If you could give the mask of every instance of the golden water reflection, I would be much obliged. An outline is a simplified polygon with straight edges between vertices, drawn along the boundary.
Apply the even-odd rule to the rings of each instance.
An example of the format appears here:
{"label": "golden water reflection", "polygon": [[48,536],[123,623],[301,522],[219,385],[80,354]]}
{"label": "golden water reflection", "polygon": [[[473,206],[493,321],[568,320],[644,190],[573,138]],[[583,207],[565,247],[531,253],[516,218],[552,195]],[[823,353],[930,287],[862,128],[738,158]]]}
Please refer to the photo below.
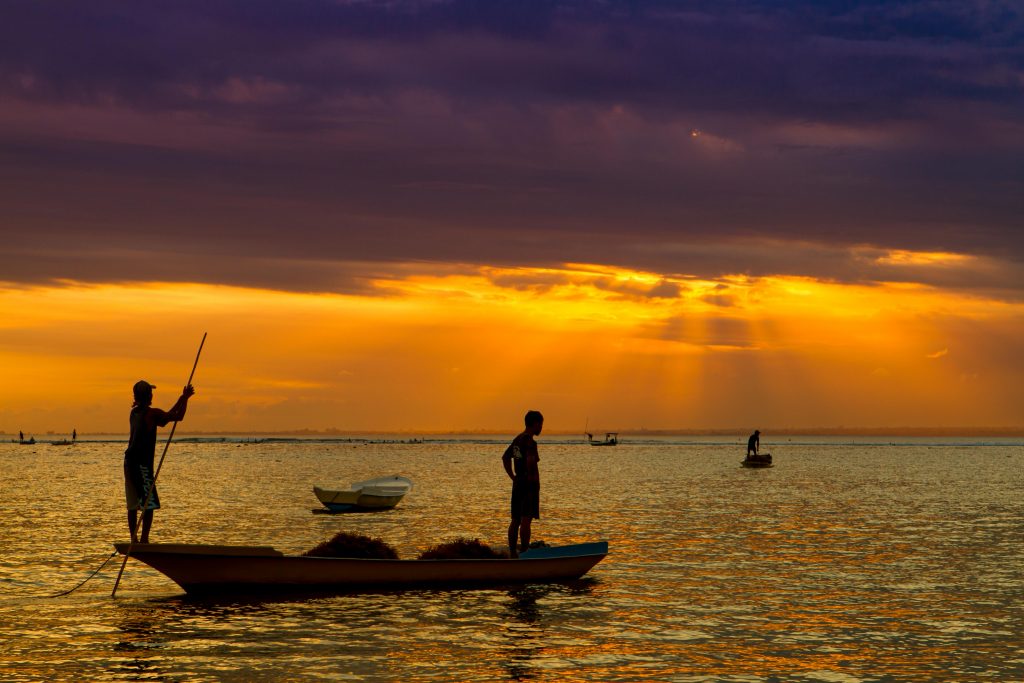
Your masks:
{"label": "golden water reflection", "polygon": [[[611,453],[576,445],[541,444],[545,498],[536,536],[553,543],[609,538],[612,554],[585,579],[567,584],[458,590],[194,600],[157,573],[131,562],[116,601],[109,598],[114,572],[106,572],[71,596],[54,600],[31,597],[74,585],[107,555],[110,541],[123,536],[117,444],[83,444],[67,455],[0,445],[0,545],[0,661],[5,681],[84,679],[195,681],[243,680],[682,681],[1019,679],[1024,662],[1020,597],[1024,592],[1024,472],[1021,446],[946,448],[910,445],[866,447],[825,443],[789,446],[771,471],[739,469],[732,445],[624,444]],[[154,527],[155,540],[271,544],[287,552],[302,551],[341,528],[386,538],[407,558],[440,539],[469,534],[500,545],[504,533],[505,487],[498,443],[352,444],[285,443],[240,447],[234,444],[176,444],[161,479],[166,503]],[[311,484],[364,479],[382,472],[402,472],[417,482],[413,493],[393,512],[354,516],[312,515]],[[41,505],[55,482],[39,472],[57,472],[61,489],[78,493],[74,507]]]}

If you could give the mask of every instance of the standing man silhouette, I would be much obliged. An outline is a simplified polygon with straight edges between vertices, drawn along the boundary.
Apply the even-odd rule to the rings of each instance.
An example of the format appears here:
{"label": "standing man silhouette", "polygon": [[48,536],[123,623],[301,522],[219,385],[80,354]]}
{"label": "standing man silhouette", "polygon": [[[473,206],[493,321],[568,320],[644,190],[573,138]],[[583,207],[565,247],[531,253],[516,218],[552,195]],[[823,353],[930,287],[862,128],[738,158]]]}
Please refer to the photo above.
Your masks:
{"label": "standing man silhouette", "polygon": [[124,460],[125,493],[128,513],[128,523],[132,542],[137,543],[138,511],[143,508],[141,542],[148,543],[154,510],[161,507],[155,486],[154,461],[158,427],[164,427],[170,422],[183,421],[189,398],[196,393],[192,385],[187,385],[179,399],[168,412],[151,407],[154,386],[141,379],[133,388],[134,401],[130,415],[130,437]]}
{"label": "standing man silhouette", "polygon": [[511,497],[511,520],[508,530],[509,553],[511,558],[517,558],[519,553],[516,545],[517,535],[520,543],[519,550],[529,549],[532,519],[539,519],[539,492],[540,488],[538,447],[534,437],[542,432],[544,416],[538,411],[531,410],[524,415],[525,429],[511,443],[505,451],[502,458],[504,468],[513,483]]}

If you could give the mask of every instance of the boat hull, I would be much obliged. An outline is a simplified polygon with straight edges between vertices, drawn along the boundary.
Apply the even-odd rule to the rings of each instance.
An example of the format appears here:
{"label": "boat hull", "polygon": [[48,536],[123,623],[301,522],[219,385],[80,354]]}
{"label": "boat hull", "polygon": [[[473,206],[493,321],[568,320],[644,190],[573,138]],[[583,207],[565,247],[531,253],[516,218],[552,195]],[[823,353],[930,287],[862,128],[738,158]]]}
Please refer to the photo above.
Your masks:
{"label": "boat hull", "polygon": [[357,491],[327,491],[314,487],[314,492],[320,502],[329,510],[333,512],[384,510],[396,507],[404,497],[404,493],[393,495],[378,495],[362,493]]}
{"label": "boat hull", "polygon": [[[470,587],[484,585],[565,581],[581,577],[605,557],[608,547],[606,541],[553,548],[543,548],[522,553],[519,559],[403,560],[333,558],[287,556],[269,547],[188,545],[172,544],[136,544],[131,547],[131,556],[169,577],[189,594],[208,594],[298,591],[343,591],[363,589],[400,589],[425,586]],[[115,547],[122,555],[128,551],[129,543],[116,543]]]}

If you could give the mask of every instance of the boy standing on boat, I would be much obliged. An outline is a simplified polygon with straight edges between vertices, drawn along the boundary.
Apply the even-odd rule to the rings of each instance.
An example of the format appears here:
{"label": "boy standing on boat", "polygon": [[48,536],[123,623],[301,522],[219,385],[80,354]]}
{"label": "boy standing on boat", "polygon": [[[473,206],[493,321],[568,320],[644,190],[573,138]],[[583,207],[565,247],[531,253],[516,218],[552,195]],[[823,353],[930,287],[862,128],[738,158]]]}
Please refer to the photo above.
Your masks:
{"label": "boy standing on boat", "polygon": [[511,498],[511,520],[508,530],[508,541],[510,558],[518,558],[516,542],[518,536],[521,550],[529,548],[532,519],[539,519],[539,494],[540,484],[538,463],[539,459],[537,444],[534,437],[541,433],[543,426],[543,415],[538,411],[532,410],[527,412],[524,419],[525,430],[515,438],[505,451],[502,457],[504,469],[513,482]]}
{"label": "boy standing on boat", "polygon": [[153,468],[158,427],[164,427],[170,422],[183,421],[189,398],[196,392],[191,384],[185,387],[181,396],[168,412],[151,407],[154,386],[141,379],[133,388],[134,401],[130,415],[130,437],[124,460],[125,491],[128,514],[128,522],[132,543],[137,542],[137,512],[143,508],[141,542],[148,543],[154,510],[161,507],[155,485],[155,476]]}

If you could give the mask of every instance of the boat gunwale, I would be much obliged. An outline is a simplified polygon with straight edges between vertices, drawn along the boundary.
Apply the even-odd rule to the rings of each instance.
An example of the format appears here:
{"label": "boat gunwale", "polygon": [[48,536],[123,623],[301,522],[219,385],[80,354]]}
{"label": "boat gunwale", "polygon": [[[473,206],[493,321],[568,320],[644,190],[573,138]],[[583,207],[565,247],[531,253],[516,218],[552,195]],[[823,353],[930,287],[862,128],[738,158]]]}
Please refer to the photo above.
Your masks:
{"label": "boat gunwale", "polygon": [[[223,545],[154,543],[150,544],[132,544],[125,542],[114,543],[115,550],[124,555],[130,546],[132,556],[140,556],[145,554],[210,558],[253,559],[268,559],[350,561],[384,563],[424,563],[505,562],[512,561],[521,562],[558,561],[577,558],[604,557],[608,555],[608,545],[606,540],[543,549],[546,550],[594,545],[603,545],[603,552],[591,552],[575,554],[511,558],[459,558],[425,559],[335,557],[300,555],[289,555],[270,546],[237,546]],[[246,550],[255,550],[251,555],[240,551]],[[228,552],[217,552],[213,550],[228,550]],[[524,551],[523,555],[528,555],[529,551]]]}

